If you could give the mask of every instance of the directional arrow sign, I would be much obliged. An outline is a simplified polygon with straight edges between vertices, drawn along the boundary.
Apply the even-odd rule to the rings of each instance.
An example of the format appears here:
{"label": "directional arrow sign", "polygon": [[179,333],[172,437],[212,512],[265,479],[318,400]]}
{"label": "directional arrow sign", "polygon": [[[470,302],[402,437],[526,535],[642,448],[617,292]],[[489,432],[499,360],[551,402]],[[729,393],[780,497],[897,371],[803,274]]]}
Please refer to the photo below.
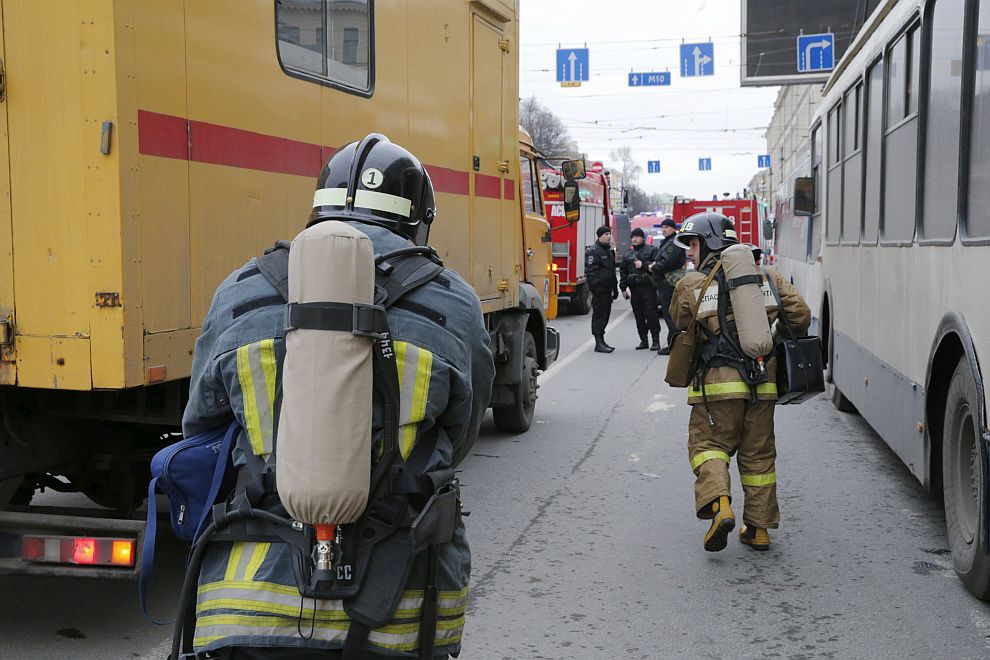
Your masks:
{"label": "directional arrow sign", "polygon": [[714,74],[714,43],[701,43],[699,44],[681,44],[680,49],[681,77],[687,77],[710,76]]}
{"label": "directional arrow sign", "polygon": [[660,160],[652,160],[648,162],[648,173],[652,174],[653,173],[660,173]]}
{"label": "directional arrow sign", "polygon": [[557,82],[574,82],[587,81],[589,78],[589,52],[587,48],[581,48],[567,49],[557,49],[556,62],[556,78]]}
{"label": "directional arrow sign", "polygon": [[670,86],[670,72],[647,72],[635,73],[628,73],[628,86],[632,87],[645,86]]}
{"label": "directional arrow sign", "polygon": [[797,36],[797,71],[803,73],[831,70],[834,66],[834,36],[831,32],[821,34],[803,35]]}
{"label": "directional arrow sign", "polygon": [[758,168],[767,168],[771,167],[771,158],[769,154],[765,155],[758,155]]}
{"label": "directional arrow sign", "polygon": [[699,158],[699,171],[709,171],[712,169],[711,158]]}

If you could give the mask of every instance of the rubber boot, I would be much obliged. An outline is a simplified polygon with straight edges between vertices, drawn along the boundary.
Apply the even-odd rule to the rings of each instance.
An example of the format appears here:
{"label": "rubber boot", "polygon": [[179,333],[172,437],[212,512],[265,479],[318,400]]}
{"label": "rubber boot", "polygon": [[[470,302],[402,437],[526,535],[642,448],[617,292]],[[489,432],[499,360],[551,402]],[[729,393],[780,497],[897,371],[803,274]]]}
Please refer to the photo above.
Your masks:
{"label": "rubber boot", "polygon": [[[661,349],[658,336],[652,337],[652,342],[650,346],[650,351],[660,351]],[[645,339],[644,341],[644,348],[645,346]]]}
{"label": "rubber boot", "polygon": [[646,337],[641,337],[641,341],[640,342],[635,348],[637,350],[643,350],[649,348]]}
{"label": "rubber boot", "polygon": [[711,552],[721,551],[726,547],[728,535],[735,527],[735,518],[730,505],[730,497],[721,495],[717,500],[711,503],[711,509],[714,513],[711,526],[704,538],[704,550]]}
{"label": "rubber boot", "polygon": [[744,544],[749,546],[755,550],[761,551],[765,551],[769,549],[771,543],[771,539],[767,529],[759,527],[744,524],[740,530],[739,535],[740,541]]}
{"label": "rubber boot", "polygon": [[595,335],[595,346],[594,351],[601,353],[610,353],[614,351],[614,348],[608,345],[604,341],[603,336],[599,335]]}

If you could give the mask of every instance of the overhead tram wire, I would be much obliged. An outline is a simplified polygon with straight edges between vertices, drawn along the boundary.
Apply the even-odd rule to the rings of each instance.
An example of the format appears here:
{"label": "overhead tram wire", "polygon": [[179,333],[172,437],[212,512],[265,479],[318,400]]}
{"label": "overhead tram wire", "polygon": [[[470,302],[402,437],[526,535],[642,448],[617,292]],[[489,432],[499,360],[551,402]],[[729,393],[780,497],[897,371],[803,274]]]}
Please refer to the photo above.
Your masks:
{"label": "overhead tram wire", "polygon": [[[599,46],[613,44],[648,43],[702,43],[740,39],[744,37],[763,37],[767,40],[794,40],[794,35],[783,34],[783,30],[758,31],[728,35],[721,35],[713,36],[709,35],[690,37],[682,36],[676,37],[641,39],[604,40],[600,41],[582,40],[582,44]],[[554,46],[561,46],[562,41],[549,42],[521,43],[521,47]],[[846,36],[854,34],[859,30],[847,30],[839,32],[832,32],[837,36]],[[565,29],[561,26],[553,26],[559,29]]]}

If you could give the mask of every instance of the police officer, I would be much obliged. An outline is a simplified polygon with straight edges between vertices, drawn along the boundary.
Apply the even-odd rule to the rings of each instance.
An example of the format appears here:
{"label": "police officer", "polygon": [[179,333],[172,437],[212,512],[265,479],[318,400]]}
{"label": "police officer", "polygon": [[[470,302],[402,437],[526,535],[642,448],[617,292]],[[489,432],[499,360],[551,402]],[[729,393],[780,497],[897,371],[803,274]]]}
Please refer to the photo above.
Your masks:
{"label": "police officer", "polygon": [[[495,368],[480,303],[473,289],[455,272],[446,268],[435,279],[409,293],[387,313],[400,374],[400,432],[410,431],[414,446],[428,442],[416,474],[456,467],[475,441],[491,392]],[[225,659],[339,657],[352,625],[340,600],[302,599],[298,590],[292,553],[288,544],[241,541],[210,544],[200,573],[194,645],[198,653]],[[284,308],[274,287],[260,273],[254,257],[220,283],[197,341],[183,431],[188,436],[237,419],[244,430],[232,454],[243,478],[248,459],[259,452],[249,437],[269,437],[274,431],[274,382],[285,353]],[[351,224],[371,239],[376,255],[426,243],[435,211],[433,186],[423,166],[411,153],[376,133],[338,149],[322,169],[309,225],[333,219]],[[403,596],[389,626],[371,630],[358,654],[368,658],[416,651],[420,640],[417,621],[424,616],[424,584],[436,565],[438,599],[430,601],[437,612],[433,650],[425,656],[445,658],[460,651],[470,569],[470,551],[459,515],[451,542],[438,546],[435,564],[419,553],[408,581],[399,587]],[[382,407],[376,391],[373,437],[382,438]],[[322,194],[344,188],[354,197]],[[375,194],[362,197],[352,191],[373,190]]]}
{"label": "police officer", "polygon": [[687,272],[685,264],[685,252],[675,244],[674,239],[676,235],[676,224],[671,218],[665,218],[661,223],[660,229],[664,240],[655,249],[655,261],[650,270],[658,291],[660,309],[668,330],[667,345],[659,351],[661,355],[669,355],[669,345],[677,331],[670,314],[670,308],[674,287]]}
{"label": "police officer", "polygon": [[[637,227],[631,231],[630,238],[631,246],[623,256],[620,266],[620,275],[619,286],[624,298],[631,301],[640,340],[637,350],[649,349],[656,351],[660,349],[659,338],[660,330],[656,290],[649,274],[655,258],[655,248],[645,244],[645,234],[642,229]],[[652,347],[647,344],[647,332],[652,339]]]}
{"label": "police officer", "polygon": [[611,247],[611,232],[609,226],[600,226],[596,231],[597,241],[586,249],[585,262],[585,272],[588,285],[592,295],[592,333],[596,342],[594,351],[602,353],[611,353],[615,348],[604,342],[604,333],[609,320],[612,301],[618,298],[618,291],[616,279],[616,269],[614,253]]}
{"label": "police officer", "polygon": [[[713,521],[703,540],[705,551],[724,550],[728,535],[735,526],[735,516],[730,507],[729,458],[735,453],[745,498],[740,541],[753,549],[768,550],[771,541],[768,530],[779,526],[779,512],[776,494],[774,414],[777,391],[775,383],[775,359],[771,357],[766,366],[770,381],[755,386],[748,384],[738,369],[712,355],[716,346],[725,351],[725,342],[720,342],[720,332],[735,332],[730,309],[725,316],[728,329],[720,327],[717,314],[698,312],[698,323],[703,325],[701,355],[688,401],[692,408],[689,425],[688,449],[691,466],[695,474],[695,506],[697,517]],[[671,308],[674,324],[686,330],[701,295],[713,310],[729,296],[723,278],[708,278],[719,262],[722,250],[738,242],[734,227],[729,219],[717,213],[703,213],[691,217],[685,221],[676,240],[695,265],[696,272],[688,273],[675,287]],[[810,322],[810,309],[797,291],[778,272],[768,269],[790,322],[796,332],[803,335]],[[772,328],[778,314],[775,304],[765,308]],[[739,336],[732,335],[737,345]],[[700,290],[708,281],[706,291]]]}

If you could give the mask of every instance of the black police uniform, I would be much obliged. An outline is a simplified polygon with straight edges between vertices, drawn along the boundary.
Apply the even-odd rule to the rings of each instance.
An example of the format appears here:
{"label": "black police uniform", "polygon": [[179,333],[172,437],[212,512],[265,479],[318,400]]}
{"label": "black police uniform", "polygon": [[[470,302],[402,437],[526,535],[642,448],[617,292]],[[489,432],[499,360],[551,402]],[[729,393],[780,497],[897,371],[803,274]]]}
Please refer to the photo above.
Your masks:
{"label": "black police uniform", "polygon": [[671,318],[670,309],[674,288],[665,278],[666,274],[684,268],[686,257],[685,250],[676,245],[674,241],[676,233],[664,239],[659,246],[655,246],[655,259],[652,273],[658,289],[659,304],[666,325],[668,329],[668,344],[678,331]]}
{"label": "black police uniform", "polygon": [[592,335],[600,338],[604,336],[605,329],[609,320],[612,301],[618,294],[615,271],[615,262],[612,250],[597,241],[586,249],[585,262],[585,271],[589,289],[592,294]]}
{"label": "black police uniform", "polygon": [[[631,302],[640,339],[645,343],[649,334],[654,346],[658,346],[660,329],[657,305],[657,292],[649,273],[649,265],[655,261],[655,249],[644,243],[638,246],[631,246],[624,255],[620,267],[620,275],[619,286],[622,291],[629,289]],[[636,268],[635,263],[640,260],[640,267]]]}

